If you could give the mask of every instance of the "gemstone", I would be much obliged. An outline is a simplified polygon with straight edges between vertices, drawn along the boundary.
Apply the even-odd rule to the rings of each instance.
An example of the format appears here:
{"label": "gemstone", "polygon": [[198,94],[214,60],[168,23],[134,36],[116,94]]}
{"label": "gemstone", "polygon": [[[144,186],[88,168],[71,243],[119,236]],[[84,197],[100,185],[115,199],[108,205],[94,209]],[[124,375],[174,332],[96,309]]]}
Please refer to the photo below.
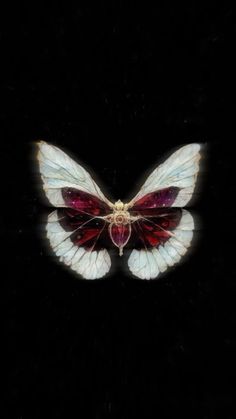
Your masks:
{"label": "gemstone", "polygon": [[119,247],[124,247],[125,245],[128,241],[130,237],[131,232],[131,228],[130,224],[122,225],[124,224],[118,224],[120,225],[115,224],[111,224],[109,230],[111,238],[111,239],[116,246]]}

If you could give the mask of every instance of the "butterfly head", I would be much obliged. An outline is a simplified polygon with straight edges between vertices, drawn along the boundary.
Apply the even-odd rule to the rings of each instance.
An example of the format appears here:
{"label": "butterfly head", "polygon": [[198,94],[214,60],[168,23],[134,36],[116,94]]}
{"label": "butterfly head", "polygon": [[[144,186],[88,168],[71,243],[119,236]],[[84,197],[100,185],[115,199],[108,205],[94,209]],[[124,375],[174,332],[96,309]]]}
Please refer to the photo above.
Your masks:
{"label": "butterfly head", "polygon": [[127,211],[128,209],[129,204],[128,206],[128,204],[124,204],[121,200],[118,200],[118,202],[117,200],[113,206],[114,211]]}
{"label": "butterfly head", "polygon": [[124,209],[124,203],[120,200],[119,200],[115,202],[114,206],[114,210],[117,211],[123,211]]}

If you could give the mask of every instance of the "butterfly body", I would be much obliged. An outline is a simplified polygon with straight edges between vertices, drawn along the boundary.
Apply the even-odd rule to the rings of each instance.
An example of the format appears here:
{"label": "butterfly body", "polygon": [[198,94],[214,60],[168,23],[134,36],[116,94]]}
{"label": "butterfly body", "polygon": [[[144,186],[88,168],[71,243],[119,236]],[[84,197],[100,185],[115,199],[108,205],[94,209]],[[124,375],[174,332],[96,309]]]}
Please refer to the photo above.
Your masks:
{"label": "butterfly body", "polygon": [[131,223],[135,221],[140,217],[136,216],[132,216],[128,209],[130,204],[125,204],[119,200],[113,205],[113,212],[104,218],[110,223],[109,225],[109,234],[111,239],[115,246],[119,247],[119,255],[122,256],[124,247],[128,242],[130,238],[131,234]]}
{"label": "butterfly body", "polygon": [[98,186],[86,170],[58,148],[40,141],[38,155],[39,167],[45,193],[49,201],[56,209],[48,218],[46,229],[51,248],[61,261],[84,278],[89,279],[95,279],[106,275],[112,265],[108,250],[114,245],[118,248],[120,257],[127,245],[131,251],[128,261],[128,265],[132,274],[142,279],[149,279],[156,278],[159,274],[179,261],[189,248],[193,235],[194,221],[189,211],[182,209],[192,197],[199,169],[200,149],[200,144],[190,144],[183,147],[178,150],[152,172],[136,196],[127,204],[119,200],[114,203],[107,199]]}

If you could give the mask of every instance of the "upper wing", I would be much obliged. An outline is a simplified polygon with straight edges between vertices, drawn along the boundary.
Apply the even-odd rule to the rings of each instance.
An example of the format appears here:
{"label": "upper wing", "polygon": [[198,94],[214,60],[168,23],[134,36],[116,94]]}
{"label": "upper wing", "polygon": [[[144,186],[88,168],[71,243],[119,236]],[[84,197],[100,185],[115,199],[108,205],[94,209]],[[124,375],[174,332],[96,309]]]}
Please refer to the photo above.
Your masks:
{"label": "upper wing", "polygon": [[146,208],[165,207],[171,206],[182,207],[186,205],[191,199],[194,189],[199,169],[200,149],[200,145],[194,143],[182,147],[175,152],[162,164],[153,171],[141,188],[139,192],[129,204],[130,207],[138,207],[133,209],[138,210],[146,204]]}
{"label": "upper wing", "polygon": [[49,201],[53,206],[60,207],[68,206],[63,196],[62,190],[65,188],[70,188],[73,190],[79,190],[88,194],[90,194],[105,202],[109,207],[113,204],[106,198],[90,175],[82,166],[77,163],[61,150],[55,146],[47,144],[46,142],[40,141],[38,144],[38,155],[37,155],[41,177],[43,182],[43,187]]}

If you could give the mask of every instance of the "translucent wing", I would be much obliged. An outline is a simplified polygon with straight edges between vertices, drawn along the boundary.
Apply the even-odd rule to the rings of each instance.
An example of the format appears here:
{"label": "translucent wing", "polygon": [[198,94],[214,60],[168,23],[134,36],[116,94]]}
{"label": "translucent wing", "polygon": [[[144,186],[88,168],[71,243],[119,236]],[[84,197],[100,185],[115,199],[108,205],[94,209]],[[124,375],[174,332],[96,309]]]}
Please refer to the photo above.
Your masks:
{"label": "translucent wing", "polygon": [[46,227],[47,234],[52,250],[59,258],[59,260],[86,279],[95,279],[103,277],[110,270],[111,264],[111,260],[109,254],[101,240],[103,234],[107,238],[105,222],[88,216],[86,222],[83,215],[75,211],[68,209],[62,209],[55,211],[49,215]]}
{"label": "translucent wing", "polygon": [[65,264],[84,278],[89,279],[94,279],[102,277],[108,272],[111,266],[111,262],[110,257],[106,249],[108,234],[108,227],[106,222],[102,218],[110,213],[112,205],[109,200],[105,197],[93,179],[85,169],[74,161],[62,151],[56,147],[43,142],[38,143],[39,150],[38,155],[39,167],[45,193],[50,203],[54,206],[60,208],[49,215],[46,230],[50,245],[53,251],[60,259]]}
{"label": "translucent wing", "polygon": [[189,202],[192,196],[196,182],[198,171],[199,173],[200,145],[198,144],[190,144],[184,146],[171,155],[166,161],[155,169],[148,178],[138,193],[130,203],[129,206],[143,207],[148,200],[148,207],[150,207],[151,200],[153,208],[167,206],[183,207]]}
{"label": "translucent wing", "polygon": [[194,224],[193,218],[189,212],[183,209],[175,208],[168,208],[170,209],[160,211],[151,217],[143,217],[132,225],[133,231],[134,249],[131,253],[128,262],[129,269],[133,274],[141,279],[153,279],[173,265],[180,261],[187,251],[190,245],[193,236]]}
{"label": "translucent wing", "polygon": [[47,144],[46,142],[40,141],[38,144],[38,155],[37,155],[41,177],[43,182],[43,187],[49,201],[53,206],[58,207],[66,206],[62,193],[62,188],[70,188],[79,190],[93,195],[106,203],[110,206],[111,205],[110,201],[106,198],[90,175],[82,166],[77,163],[61,150],[55,146]]}
{"label": "translucent wing", "polygon": [[177,263],[185,254],[189,247],[193,236],[194,224],[193,218],[189,212],[179,208],[186,205],[190,200],[193,194],[199,169],[200,149],[200,144],[190,144],[181,148],[174,153],[162,164],[155,169],[147,179],[139,192],[129,204],[129,211],[133,217],[131,242],[133,243],[133,248],[128,261],[129,268],[134,275],[142,279],[150,279],[155,278],[169,267]]}

